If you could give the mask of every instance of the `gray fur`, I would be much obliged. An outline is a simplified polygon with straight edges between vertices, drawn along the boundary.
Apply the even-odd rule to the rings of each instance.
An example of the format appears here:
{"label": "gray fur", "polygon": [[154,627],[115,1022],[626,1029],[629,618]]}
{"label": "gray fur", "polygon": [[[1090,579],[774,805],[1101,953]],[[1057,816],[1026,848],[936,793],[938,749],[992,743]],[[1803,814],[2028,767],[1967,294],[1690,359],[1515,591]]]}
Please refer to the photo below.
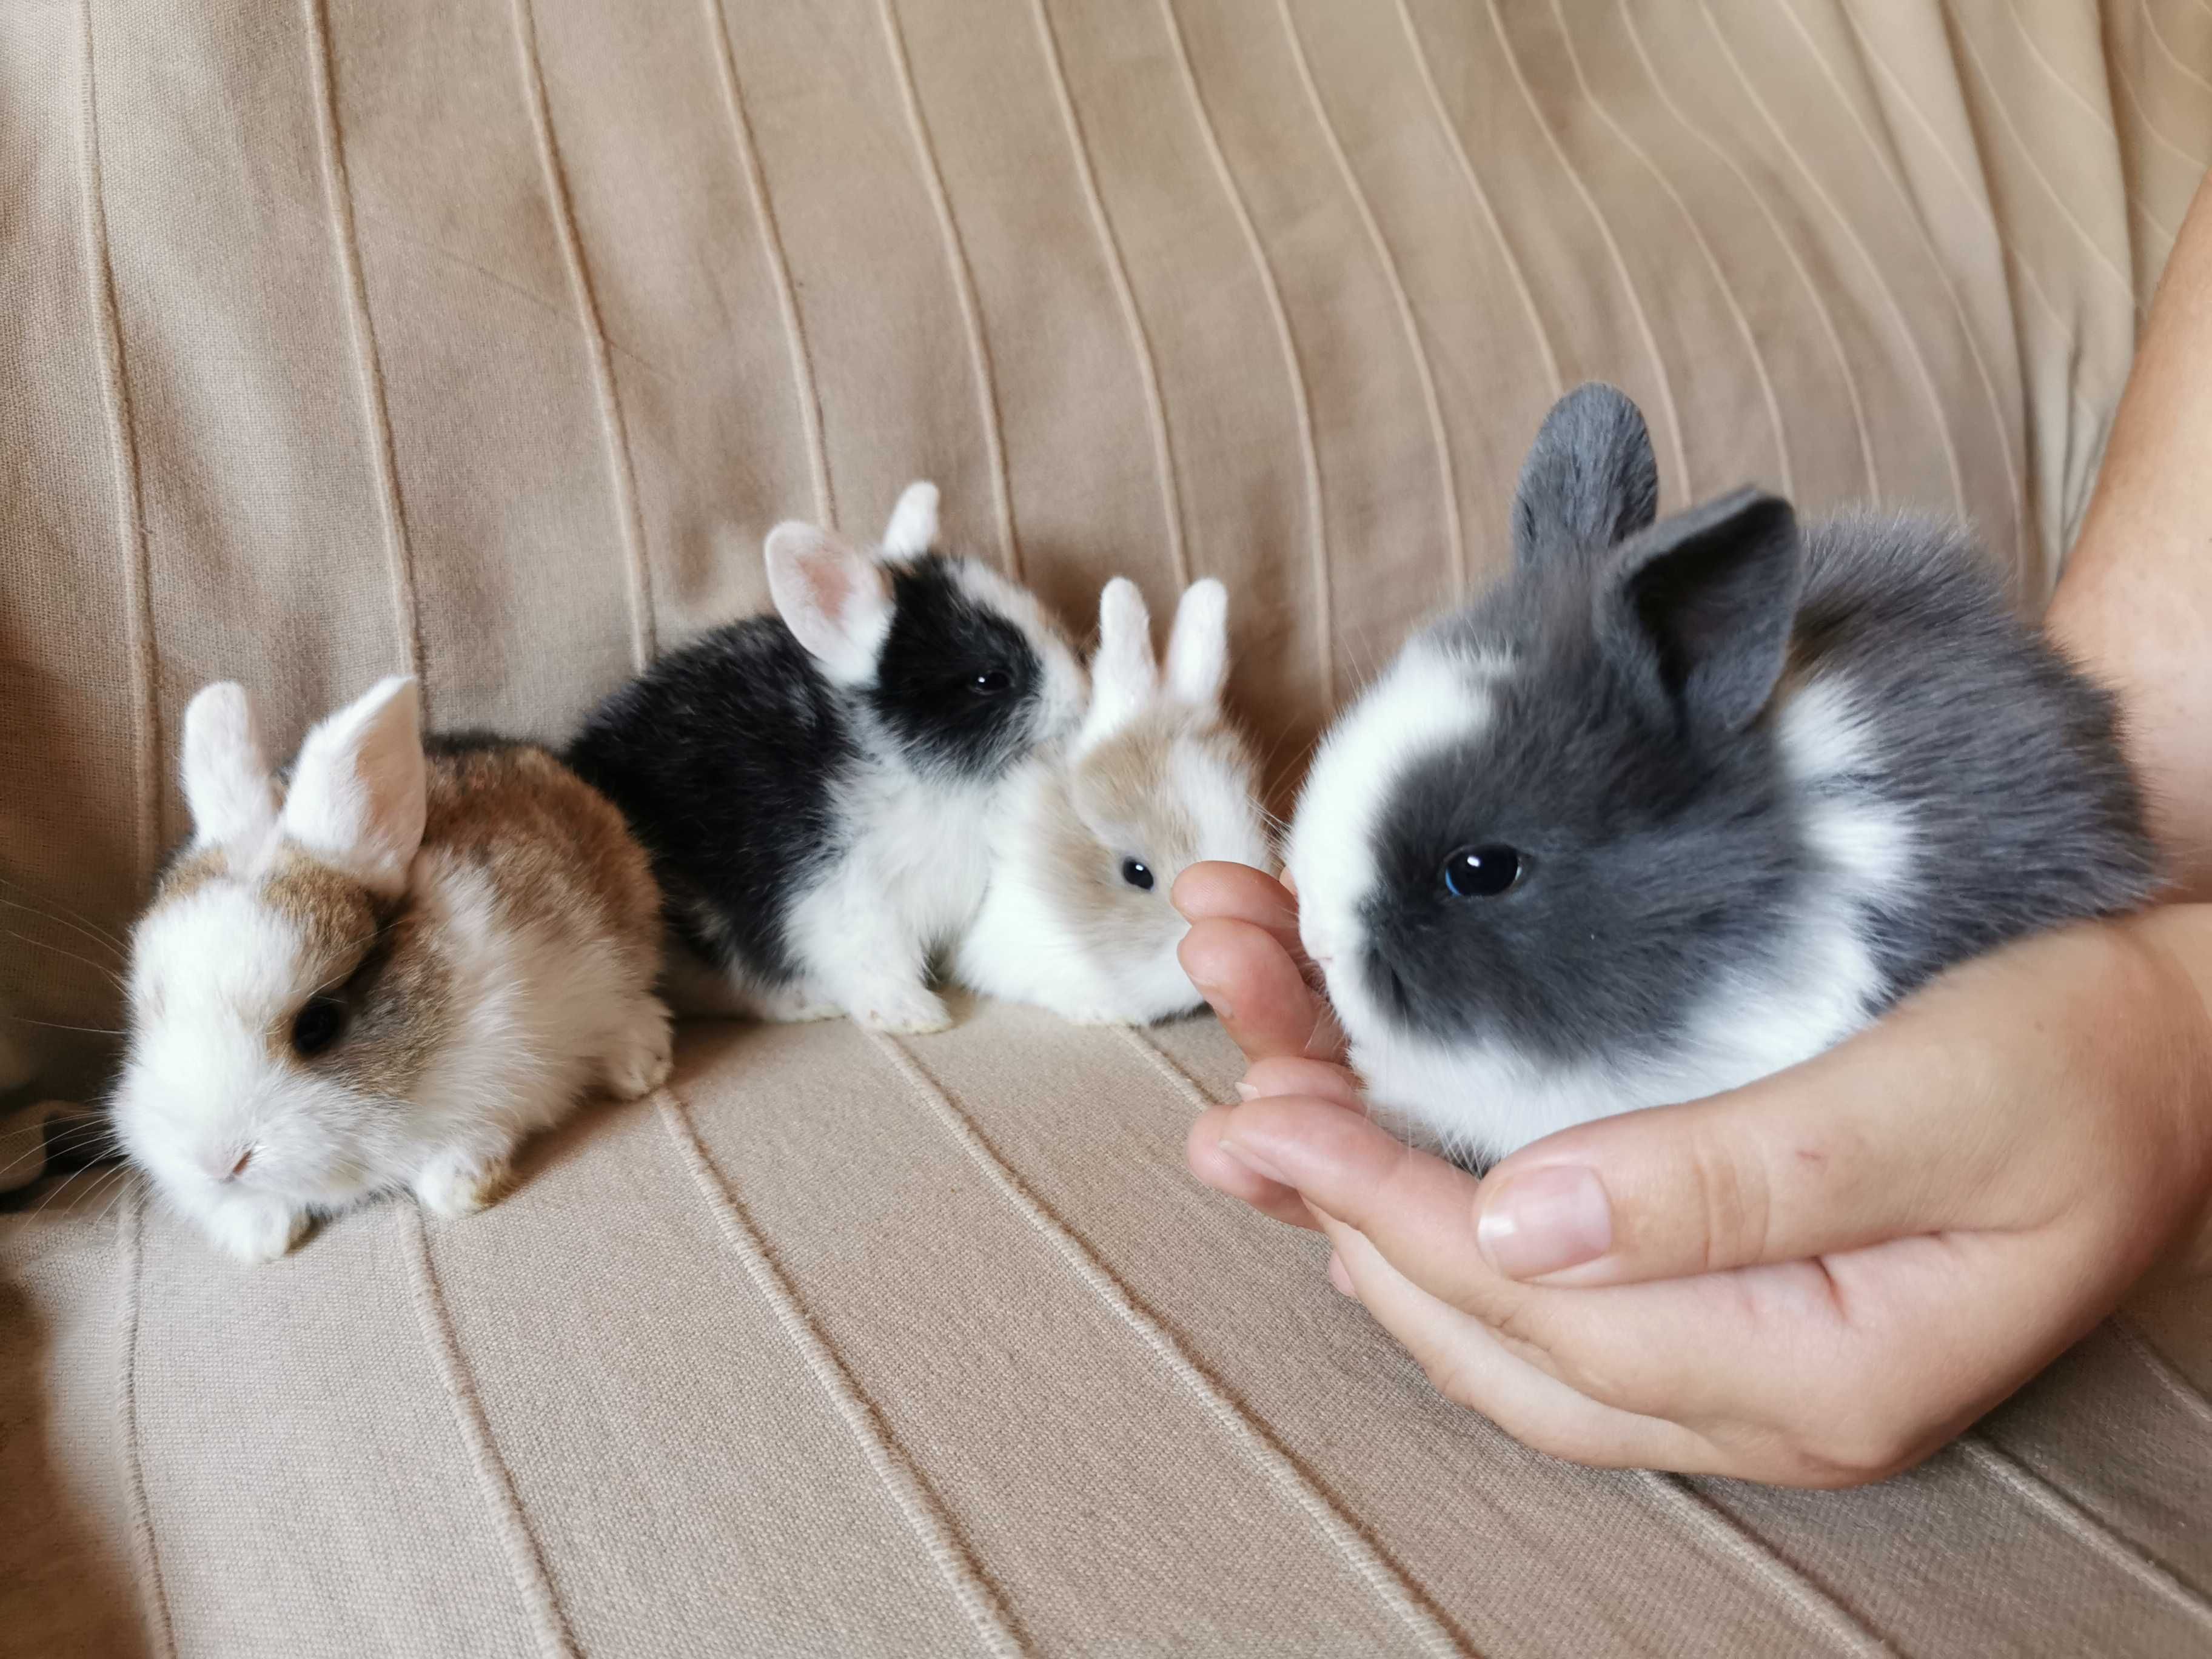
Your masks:
{"label": "gray fur", "polygon": [[[1853,925],[1880,970],[1868,1018],[1949,966],[2035,931],[2142,904],[2159,878],[2138,791],[2118,744],[2115,703],[2011,610],[1966,530],[1938,520],[1852,512],[1799,529],[1785,501],[1744,490],[1646,528],[1654,468],[1641,416],[1611,388],[1583,387],[1554,409],[1522,475],[1513,574],[1416,645],[1462,660],[1495,711],[1482,731],[1398,772],[1376,821],[1376,880],[1361,911],[1363,982],[1406,1035],[1506,1045],[1541,1064],[1614,1066],[1668,1052],[1717,984],[1755,983],[1788,972],[1778,956],[1816,883],[1844,881]],[[1810,831],[1823,808],[1840,801],[1877,808],[1911,827],[1909,851],[1894,880],[1850,886],[1824,858]],[[1790,773],[1779,711],[1810,687],[1837,695],[1863,721],[1863,766],[1807,785]],[[1440,874],[1454,849],[1494,842],[1522,853],[1524,878],[1498,897],[1455,897]]]}

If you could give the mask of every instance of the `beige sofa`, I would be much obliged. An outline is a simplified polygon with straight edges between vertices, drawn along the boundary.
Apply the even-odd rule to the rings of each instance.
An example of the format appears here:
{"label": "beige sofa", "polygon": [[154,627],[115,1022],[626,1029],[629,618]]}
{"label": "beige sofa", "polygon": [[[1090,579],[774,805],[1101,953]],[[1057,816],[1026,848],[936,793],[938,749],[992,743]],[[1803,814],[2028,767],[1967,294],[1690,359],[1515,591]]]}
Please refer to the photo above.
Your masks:
{"label": "beige sofa", "polygon": [[[0,36],[0,994],[37,1097],[94,1088],[118,1014],[108,949],[181,821],[172,754],[183,702],[206,679],[244,678],[285,738],[385,672],[420,672],[432,719],[552,738],[658,649],[764,602],[759,535],[793,514],[872,529],[909,477],[939,479],[957,538],[1026,577],[1080,630],[1108,574],[1133,574],[1158,605],[1195,574],[1231,583],[1239,702],[1287,785],[1320,722],[1417,619],[1496,569],[1513,471],[1542,408],[1565,384],[1604,375],[1650,410],[1672,501],[1758,477],[1814,504],[1863,495],[1969,512],[2038,605],[2081,511],[2144,301],[2212,146],[2212,10],[2197,0],[6,0]],[[1822,1496],[1563,1466],[1442,1402],[1293,1237],[1194,1184],[1181,1161],[1186,1123],[1237,1072],[1214,1025],[1079,1030],[1014,1007],[968,1005],[950,1034],[890,1042],[844,1025],[690,1030],[672,1088],[645,1104],[596,1108],[532,1152],[519,1192],[451,1225],[390,1201],[331,1224],[277,1266],[235,1267],[106,1168],[43,1181],[0,1218],[0,1652],[30,1655],[1353,1654],[2204,1653],[2212,1642],[2212,1330],[2186,1291],[2101,1330],[1952,1450],[1875,1490]]]}

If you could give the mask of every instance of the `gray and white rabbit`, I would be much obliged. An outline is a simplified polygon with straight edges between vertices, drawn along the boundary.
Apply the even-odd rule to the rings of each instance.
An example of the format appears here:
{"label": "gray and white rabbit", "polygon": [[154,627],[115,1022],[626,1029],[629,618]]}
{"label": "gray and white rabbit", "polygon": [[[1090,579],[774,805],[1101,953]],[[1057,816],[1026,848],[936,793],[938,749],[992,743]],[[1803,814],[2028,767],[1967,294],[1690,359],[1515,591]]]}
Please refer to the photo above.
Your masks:
{"label": "gray and white rabbit", "polygon": [[869,1027],[907,1032],[942,1029],[950,1017],[928,982],[932,956],[953,943],[982,902],[990,863],[991,827],[1004,810],[1007,781],[1024,759],[1072,732],[1084,710],[1085,679],[1073,649],[1030,593],[980,562],[938,551],[938,490],[917,482],[902,494],[878,549],[862,549],[818,526],[785,522],[769,534],[763,551],[775,614],[733,622],[672,653],[607,698],[589,717],[568,753],[572,765],[619,805],[654,860],[679,945],[671,972],[684,1006],[789,1021],[847,1014]]}
{"label": "gray and white rabbit", "polygon": [[1622,393],[1593,384],[1553,407],[1522,471],[1513,515],[1514,570],[1477,604],[1425,629],[1332,728],[1305,782],[1288,843],[1305,949],[1322,970],[1371,1099],[1386,1121],[1478,1165],[1577,1121],[1738,1086],[1824,1051],[1945,968],[2038,930],[2139,906],[2158,884],[2141,798],[2118,740],[2115,703],[2011,610],[1966,531],[1944,521],[1857,512],[1801,526],[1788,501],[1747,488],[1656,522],[1657,473],[1643,417]]}

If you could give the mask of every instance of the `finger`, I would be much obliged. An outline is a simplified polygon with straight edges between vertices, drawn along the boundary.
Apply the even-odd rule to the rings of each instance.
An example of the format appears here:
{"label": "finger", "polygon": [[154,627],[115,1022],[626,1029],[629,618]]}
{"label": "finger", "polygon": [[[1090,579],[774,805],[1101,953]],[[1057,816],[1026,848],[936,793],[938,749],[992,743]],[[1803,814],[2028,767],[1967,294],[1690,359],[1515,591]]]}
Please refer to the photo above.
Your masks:
{"label": "finger", "polygon": [[1255,1063],[1237,1085],[1240,1096],[1247,1101],[1264,1097],[1296,1096],[1325,1100],[1349,1109],[1364,1113],[1365,1103],[1355,1075],[1346,1067],[1319,1060],[1277,1056]]}
{"label": "finger", "polygon": [[1297,1191],[1312,1206],[1363,1233],[1405,1275],[1428,1293],[1488,1319],[1501,1317],[1531,1294],[1526,1288],[1498,1278],[1488,1267],[1477,1247],[1473,1218],[1478,1186],[1474,1177],[1432,1156],[1408,1147],[1364,1117],[1327,1100],[1268,1096],[1249,1101],[1231,1112],[1218,1134],[1223,1149],[1262,1175]]}
{"label": "finger", "polygon": [[1278,939],[1259,925],[1238,919],[1216,918],[1194,923],[1178,947],[1179,962],[1249,1060],[1256,1061],[1276,1057],[1331,1059],[1340,1055],[1343,1042],[1332,1015]]}
{"label": "finger", "polygon": [[1220,1134],[1233,1115],[1231,1108],[1216,1106],[1197,1117],[1186,1139],[1187,1163],[1194,1176],[1206,1185],[1244,1202],[1279,1222],[1311,1230],[1316,1225],[1310,1210],[1296,1191],[1263,1175],[1220,1146]]}
{"label": "finger", "polygon": [[1477,1206],[1477,1235],[1490,1265],[1507,1277],[1559,1286],[1625,1283],[1811,1258],[1913,1234],[1949,1230],[2014,1230],[2046,1224],[2082,1182],[2082,1159],[2135,1162],[2140,1149],[2093,1132],[2111,1115],[2085,1104],[2100,1097],[2157,1099],[2172,1083],[2145,1073],[2172,1049],[2155,1038],[2163,1017],[2142,1013],[2167,992],[2149,959],[2107,928],[2056,935],[1966,966],[1851,1041],[1801,1066],[1710,1100],[1624,1115],[1573,1128],[1518,1152],[1492,1171]]}
{"label": "finger", "polygon": [[1346,1287],[1407,1351],[1445,1397],[1482,1413],[1523,1443],[1552,1455],[1599,1467],[1656,1467],[1702,1473],[1715,1462],[1715,1450],[1693,1432],[1671,1422],[1628,1413],[1590,1399],[1516,1353],[1480,1321],[1439,1300],[1402,1276],[1364,1234],[1339,1222],[1323,1221],[1334,1248],[1331,1278],[1341,1269]]}
{"label": "finger", "polygon": [[1170,902],[1192,923],[1214,919],[1247,921],[1270,933],[1295,959],[1303,957],[1295,898],[1284,884],[1259,870],[1233,862],[1210,860],[1192,865],[1177,878],[1170,890]]}

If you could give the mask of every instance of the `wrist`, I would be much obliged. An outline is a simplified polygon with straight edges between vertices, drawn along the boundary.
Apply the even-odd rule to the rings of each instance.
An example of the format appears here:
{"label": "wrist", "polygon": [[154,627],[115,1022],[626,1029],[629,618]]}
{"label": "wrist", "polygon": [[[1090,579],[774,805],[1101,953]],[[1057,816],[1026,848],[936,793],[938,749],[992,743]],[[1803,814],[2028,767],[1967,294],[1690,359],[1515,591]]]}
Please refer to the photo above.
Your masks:
{"label": "wrist", "polygon": [[2183,1185],[2186,1218],[2161,1261],[2162,1271],[2195,1277],[2212,1275],[2212,902],[2160,905],[2130,921],[2128,930],[2161,964],[2174,994],[2154,1027],[2156,1039],[2170,1044],[2175,1151],[2179,1154],[2174,1173]]}

